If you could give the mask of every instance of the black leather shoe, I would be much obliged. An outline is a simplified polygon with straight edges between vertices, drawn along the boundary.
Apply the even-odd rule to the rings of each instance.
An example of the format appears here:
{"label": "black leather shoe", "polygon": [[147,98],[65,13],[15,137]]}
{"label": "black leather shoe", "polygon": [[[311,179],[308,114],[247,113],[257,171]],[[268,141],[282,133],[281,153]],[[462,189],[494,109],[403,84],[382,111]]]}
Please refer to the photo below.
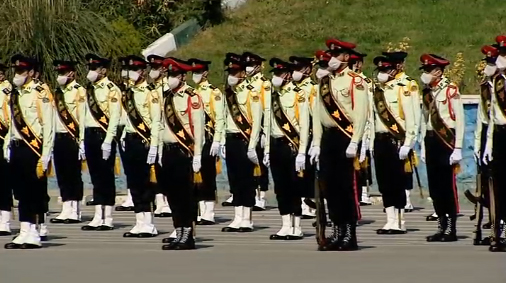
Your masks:
{"label": "black leather shoe", "polygon": [[361,206],[368,206],[372,205],[372,203],[362,202],[361,200],[360,205]]}
{"label": "black leather shoe", "polygon": [[287,235],[286,238],[286,240],[300,240],[304,238],[304,236],[297,236],[291,235]]}
{"label": "black leather shoe", "polygon": [[176,241],[176,238],[163,238],[162,241],[162,243],[168,244],[174,242],[175,239]]}
{"label": "black leather shoe", "polygon": [[302,214],[301,219],[315,219],[316,217],[317,216],[309,215],[303,215]]}
{"label": "black leather shoe", "polygon": [[128,207],[120,206],[116,206],[115,209],[115,211],[134,211],[134,207]]}
{"label": "black leather shoe", "polygon": [[158,214],[154,214],[154,217],[163,218],[168,218],[172,216],[172,214],[170,213],[162,213]]}
{"label": "black leather shoe", "polygon": [[491,229],[492,224],[493,223],[489,222],[487,223],[486,223],[482,225],[482,229]]}
{"label": "black leather shoe", "polygon": [[67,219],[63,222],[66,224],[77,224],[82,223],[82,221],[75,219]]}
{"label": "black leather shoe", "polygon": [[50,219],[50,223],[57,224],[64,224],[66,220],[67,219],[63,219],[54,218]]}
{"label": "black leather shoe", "polygon": [[44,241],[48,241],[48,236],[40,236],[40,240],[46,242]]}
{"label": "black leather shoe", "polygon": [[97,230],[102,231],[107,231],[114,230],[114,227],[109,226],[105,225],[100,225],[102,226],[99,226]]}
{"label": "black leather shoe", "polygon": [[387,234],[396,235],[405,234],[408,232],[404,230],[400,230],[392,229],[390,231],[389,229]]}
{"label": "black leather shoe", "polygon": [[21,249],[22,244],[10,243],[8,243],[4,245],[4,248],[7,249]]}
{"label": "black leather shoe", "polygon": [[272,240],[288,240],[288,236],[282,236],[277,234],[274,234],[270,235],[269,239]]}
{"label": "black leather shoe", "polygon": [[162,246],[162,250],[175,250],[178,244],[178,242],[174,241],[166,245],[164,245]]}
{"label": "black leather shoe", "polygon": [[432,215],[429,215],[426,217],[426,221],[437,221],[438,219],[438,217],[436,217],[431,214]]}
{"label": "black leather shoe", "polygon": [[12,235],[12,233],[7,231],[0,231],[0,236],[8,236]]}
{"label": "black leather shoe", "polygon": [[491,236],[483,238],[481,241],[480,241],[475,244],[475,245],[490,246],[492,241],[492,240]]}
{"label": "black leather shoe", "polygon": [[39,245],[30,244],[24,243],[26,244],[21,245],[20,249],[39,249],[42,247]]}
{"label": "black leather shoe", "polygon": [[376,230],[376,233],[380,235],[387,234],[389,234],[390,230],[384,229],[380,229]]}
{"label": "black leather shoe", "polygon": [[198,224],[196,225],[201,225],[206,226],[213,225],[217,224],[215,222],[203,219],[202,219],[196,223]]}
{"label": "black leather shoe", "polygon": [[95,231],[99,230],[99,227],[101,226],[94,227],[96,226],[92,226],[86,225],[84,226],[83,227],[82,225],[81,230],[86,231]]}
{"label": "black leather shoe", "polygon": [[252,228],[246,227],[243,227],[239,228],[238,232],[244,233],[253,232],[254,229]]}
{"label": "black leather shoe", "polygon": [[227,227],[223,227],[222,230],[222,232],[239,232],[239,230],[240,228]]}
{"label": "black leather shoe", "polygon": [[431,235],[426,237],[427,242],[440,242],[443,236],[443,233],[438,232],[438,233]]}
{"label": "black leather shoe", "polygon": [[453,242],[458,240],[456,235],[454,234],[443,234],[440,240],[442,242]]}
{"label": "black leather shoe", "polygon": [[146,233],[139,233],[138,236],[140,238],[147,238],[156,237],[157,235],[158,234]]}
{"label": "black leather shoe", "polygon": [[86,206],[93,206],[98,205],[93,201],[95,200],[90,200],[92,201],[87,201],[86,204]]}
{"label": "black leather shoe", "polygon": [[489,247],[489,251],[492,252],[506,252],[506,239],[501,239],[500,242],[495,245]]}
{"label": "black leather shoe", "polygon": [[140,234],[136,233],[127,232],[123,234],[123,237],[128,238],[135,238],[139,237]]}
{"label": "black leather shoe", "polygon": [[194,238],[192,238],[185,242],[180,242],[176,244],[175,249],[176,250],[191,250],[196,249],[195,243],[193,239]]}
{"label": "black leather shoe", "polygon": [[257,211],[255,212],[261,211],[265,211],[266,209],[267,208],[263,208],[256,206],[255,205],[252,209],[252,211]]}
{"label": "black leather shoe", "polygon": [[405,209],[405,213],[408,213],[413,212],[413,209],[409,208],[411,209]]}
{"label": "black leather shoe", "polygon": [[228,207],[233,206],[232,203],[230,203],[225,201],[223,202],[222,203],[223,208],[224,207]]}

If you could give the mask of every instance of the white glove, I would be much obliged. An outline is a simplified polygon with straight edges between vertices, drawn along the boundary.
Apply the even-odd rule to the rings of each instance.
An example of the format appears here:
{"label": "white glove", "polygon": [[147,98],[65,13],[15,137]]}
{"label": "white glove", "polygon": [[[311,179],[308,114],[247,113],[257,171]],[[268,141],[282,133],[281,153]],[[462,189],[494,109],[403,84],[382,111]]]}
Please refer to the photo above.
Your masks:
{"label": "white glove", "polygon": [[477,162],[479,165],[481,161],[480,158],[480,153],[479,148],[477,148],[475,147],[473,154],[473,155],[475,162]]}
{"label": "white glove", "polygon": [[357,143],[353,142],[350,142],[350,143],[346,150],[346,157],[348,158],[352,158],[356,157],[357,151]]}
{"label": "white glove", "polygon": [[104,156],[102,156],[104,160],[108,160],[110,156],[111,152],[111,145],[110,143],[106,143],[104,142],[101,146],[102,151],[103,155]]}
{"label": "white glove", "polygon": [[483,156],[483,158],[482,160],[485,165],[489,164],[487,163],[493,160],[492,151],[491,147],[488,145],[486,145]]}
{"label": "white glove", "polygon": [[270,165],[270,157],[269,153],[265,153],[264,156],[263,160],[263,164],[267,167],[271,166]]}
{"label": "white glove", "polygon": [[218,142],[213,142],[210,149],[210,155],[213,156],[217,156],[219,154],[220,148],[220,143]]}
{"label": "white glove", "polygon": [[224,144],[220,144],[220,154],[222,159],[226,159],[226,145]]}
{"label": "white glove", "polygon": [[120,145],[122,150],[125,151],[126,144],[124,139],[121,139],[120,141]]}
{"label": "white glove", "polygon": [[366,157],[366,152],[367,150],[363,142],[361,149],[360,155],[359,158],[359,162],[361,163],[365,161]]}
{"label": "white glove", "polygon": [[310,161],[311,164],[314,164],[319,162],[319,158],[321,150],[322,149],[318,146],[312,146],[309,151]]}
{"label": "white glove", "polygon": [[259,164],[259,162],[257,154],[255,149],[250,149],[249,151],[248,149],[247,155],[250,161],[257,165]]}
{"label": "white glove", "polygon": [[399,151],[399,158],[400,160],[404,160],[408,157],[410,150],[411,150],[409,146],[402,146]]}
{"label": "white glove", "polygon": [[79,143],[79,147],[78,160],[84,160],[86,159],[85,154],[84,140]]}
{"label": "white glove", "polygon": [[158,163],[160,166],[161,168],[162,166],[162,158],[163,150],[162,148],[164,147],[160,146],[158,149]]}
{"label": "white glove", "polygon": [[158,150],[157,146],[150,146],[148,153],[147,160],[147,164],[151,165],[155,163],[156,162],[156,158]]}
{"label": "white glove", "polygon": [[298,172],[305,170],[306,157],[305,154],[303,154],[299,153],[296,158],[295,163],[295,171]]}
{"label": "white glove", "polygon": [[260,145],[261,143],[261,148],[265,148],[266,139],[266,135],[262,135],[261,138]]}
{"label": "white glove", "polygon": [[426,156],[425,151],[425,147],[422,143],[421,149],[420,156],[421,161],[424,163],[426,163]]}
{"label": "white glove", "polygon": [[5,151],[4,152],[4,158],[7,162],[8,164],[10,161],[10,152],[11,154],[10,146],[7,146]]}
{"label": "white glove", "polygon": [[461,149],[457,148],[455,148],[449,159],[450,165],[453,165],[459,163],[462,159],[462,153]]}
{"label": "white glove", "polygon": [[193,171],[195,172],[199,172],[201,168],[201,155],[195,155],[193,159],[193,165],[192,163]]}
{"label": "white glove", "polygon": [[43,155],[41,158],[42,167],[44,171],[47,171],[49,163],[51,159],[51,156]]}

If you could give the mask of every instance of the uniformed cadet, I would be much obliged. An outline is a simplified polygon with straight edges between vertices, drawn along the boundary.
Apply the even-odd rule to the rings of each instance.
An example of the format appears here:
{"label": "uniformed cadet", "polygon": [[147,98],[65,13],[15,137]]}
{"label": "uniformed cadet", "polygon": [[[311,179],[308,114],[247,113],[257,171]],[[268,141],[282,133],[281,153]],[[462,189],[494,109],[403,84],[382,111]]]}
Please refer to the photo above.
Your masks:
{"label": "uniformed cadet", "polygon": [[197,225],[215,225],[215,214],[214,210],[217,190],[216,185],[217,163],[219,160],[220,145],[224,131],[225,122],[224,117],[224,98],[222,92],[208,81],[209,67],[210,62],[197,59],[189,59],[188,61],[192,66],[192,78],[197,87],[195,91],[202,99],[204,105],[205,115],[205,141],[202,153],[202,170],[201,170],[203,182],[198,189],[197,196],[199,203],[199,215]]}
{"label": "uniformed cadet", "polygon": [[493,160],[491,164],[493,181],[493,187],[490,195],[491,203],[493,199],[492,215],[493,237],[489,250],[493,252],[506,252],[506,230],[505,226],[506,216],[506,194],[504,188],[506,185],[506,179],[504,175],[506,160],[506,151],[502,148],[506,139],[506,100],[505,96],[506,90],[505,86],[506,74],[506,35],[501,35],[496,37],[496,43],[494,46],[498,51],[498,55],[495,64],[498,74],[495,75],[493,82],[493,94],[491,97],[491,107],[489,115],[489,124],[486,145],[484,152],[483,162],[486,164]]}
{"label": "uniformed cadet", "polygon": [[176,233],[176,239],[167,238],[162,241],[169,244],[163,246],[162,250],[182,250],[195,249],[194,226],[197,215],[196,186],[201,180],[202,154],[205,128],[204,119],[204,109],[201,97],[186,82],[186,73],[192,70],[192,66],[187,62],[172,58],[166,58],[163,63],[168,71],[168,85],[170,90],[164,93],[165,98],[163,111],[162,142],[159,146],[159,156],[161,156],[162,184],[173,212],[172,217]]}
{"label": "uniformed cadet", "polygon": [[[373,116],[372,111],[372,105],[369,104],[370,111],[369,112],[369,118],[364,133],[364,137],[362,138],[361,149],[359,159],[360,165],[360,169],[358,173],[359,179],[358,194],[360,198],[360,206],[372,205],[369,195],[369,189],[372,184],[371,152],[369,148],[371,128]],[[370,99],[373,94],[373,81],[364,74],[362,70],[364,57],[368,55],[356,51],[350,55],[350,59],[348,63],[349,68],[361,76],[367,84],[368,97]]]}
{"label": "uniformed cadet", "polygon": [[423,105],[422,134],[424,141],[421,154],[422,161],[426,162],[430,196],[433,200],[433,204],[438,217],[438,230],[436,234],[427,237],[427,242],[444,241],[442,242],[457,241],[456,230],[456,221],[459,210],[458,193],[456,186],[456,175],[462,156],[462,148],[464,132],[464,113],[459,91],[457,86],[446,78],[443,74],[445,67],[451,63],[442,57],[432,54],[424,54],[420,57],[423,73],[420,78],[424,85],[423,92]]}
{"label": "uniformed cadet", "polygon": [[[4,152],[3,149],[0,153],[0,180],[2,180],[3,184],[0,188],[0,236],[7,236],[11,235],[10,222],[12,215],[11,213],[13,204],[13,199],[11,181],[8,164],[4,156]],[[10,95],[12,90],[12,86],[6,78],[7,65],[0,63],[0,146],[4,147],[4,141],[8,132],[10,124],[10,110],[9,106],[10,100]]]}
{"label": "uniformed cadet", "polygon": [[378,83],[374,88],[374,94],[369,96],[374,118],[371,122],[370,129],[370,148],[374,154],[376,174],[379,190],[382,195],[383,203],[387,217],[387,222],[382,228],[377,230],[377,234],[402,234],[406,233],[404,210],[406,203],[405,187],[407,175],[405,167],[411,168],[408,158],[416,139],[416,127],[415,116],[412,103],[411,92],[407,85],[397,79],[398,71],[395,60],[382,56],[374,58],[374,63],[377,67],[378,72],[377,77]]}
{"label": "uniformed cadet", "polygon": [[93,186],[93,198],[95,205],[95,212],[92,221],[82,228],[82,230],[114,230],[112,212],[116,197],[114,167],[116,151],[116,143],[115,139],[121,114],[121,90],[112,82],[107,78],[107,73],[111,63],[109,59],[103,58],[93,54],[86,54],[86,59],[89,71],[86,78],[91,82],[87,89],[86,113],[82,125],[84,133],[84,142],[86,159]]}
{"label": "uniformed cadet", "polygon": [[222,229],[223,232],[253,232],[253,224],[251,214],[252,208],[255,204],[255,192],[257,185],[254,178],[255,172],[259,174],[259,159],[256,150],[260,136],[262,117],[262,108],[260,94],[256,90],[246,79],[246,66],[244,62],[231,59],[227,59],[226,62],[228,74],[225,92],[226,102],[226,115],[225,134],[222,138],[222,144],[225,144],[226,149],[222,153],[226,159],[228,177],[231,190],[233,194],[234,218],[230,224]]}
{"label": "uniformed cadet", "polygon": [[309,134],[309,93],[305,93],[302,89],[293,84],[291,76],[294,68],[292,63],[285,62],[278,58],[272,58],[268,63],[274,68],[270,71],[273,72],[272,84],[275,88],[272,93],[272,97],[268,97],[266,101],[270,106],[270,115],[263,118],[272,120],[265,129],[266,136],[264,164],[272,170],[275,191],[279,210],[282,220],[282,227],[277,233],[270,236],[270,240],[296,240],[304,238],[301,225],[302,210],[301,203],[301,198],[304,188],[304,180],[300,174],[304,174]]}
{"label": "uniformed cadet", "polygon": [[[242,59],[246,66],[246,80],[250,85],[254,87],[256,92],[259,93],[262,105],[266,113],[270,113],[269,105],[265,103],[265,99],[271,95],[271,82],[265,78],[262,72],[263,66],[265,59],[258,55],[250,52],[244,52],[242,55]],[[265,196],[269,184],[268,169],[261,161],[260,166],[261,172],[260,176],[254,176],[257,183],[257,189],[254,210],[260,211],[265,210],[266,203]],[[264,154],[264,147],[266,139],[263,130],[260,133],[260,141],[257,146],[257,154],[259,160],[263,160]],[[263,122],[262,125],[266,126],[266,122]]]}
{"label": "uniformed cadet", "polygon": [[56,131],[53,154],[55,170],[61,197],[63,203],[61,212],[57,217],[50,220],[51,223],[59,223],[72,224],[81,222],[80,202],[83,198],[83,185],[81,173],[81,161],[85,159],[84,146],[82,141],[83,135],[80,131],[85,112],[86,90],[76,82],[76,62],[55,60],[53,64],[58,75],[57,78],[58,87],[55,92],[54,99],[54,104],[56,111],[55,123]]}
{"label": "uniformed cadet", "polygon": [[[419,91],[419,87],[416,81],[410,77],[405,72],[405,59],[408,54],[402,51],[396,51],[394,52],[382,52],[382,55],[388,58],[397,68],[395,79],[400,83],[406,85],[406,87],[411,93],[410,97],[413,101],[413,110],[415,117],[416,137],[420,131],[421,115],[421,96]],[[413,212],[413,207],[410,196],[413,188],[413,175],[414,167],[418,166],[414,151],[412,150],[408,158],[412,169],[407,172],[406,185],[405,183],[406,197],[406,201],[405,212]],[[416,140],[415,139],[411,147],[413,150]]]}
{"label": "uniformed cadet", "polygon": [[357,189],[355,181],[356,174],[354,165],[357,154],[358,145],[363,135],[368,116],[367,84],[362,77],[348,68],[347,64],[350,54],[356,45],[336,39],[329,39],[326,43],[332,56],[328,63],[328,68],[332,72],[320,80],[320,94],[317,98],[313,116],[313,147],[311,151],[311,158],[313,162],[319,162],[320,172],[320,180],[326,188],[325,194],[328,206],[330,218],[337,230],[330,242],[319,248],[325,250],[354,250],[358,249],[356,234],[356,224],[360,217],[360,209],[357,196]]}
{"label": "uniformed cadet", "polygon": [[150,177],[151,171],[154,176],[154,167],[158,152],[160,128],[160,118],[161,114],[160,101],[160,97],[154,85],[148,85],[147,80],[148,74],[147,70],[148,64],[144,59],[134,55],[130,55],[125,58],[127,63],[128,75],[132,85],[125,93],[122,99],[123,110],[124,108],[127,118],[125,129],[121,137],[121,144],[124,145],[124,155],[125,171],[128,181],[134,205],[134,210],[136,218],[136,223],[132,229],[128,232],[124,233],[123,237],[136,237],[141,238],[158,236],[158,232],[153,223],[152,206],[154,199],[154,185],[150,184]]}
{"label": "uniformed cadet", "polygon": [[[121,80],[118,84],[118,87],[121,91],[121,97],[123,97],[128,89],[132,87],[133,83],[129,77],[128,63],[125,57],[119,57],[118,60],[121,66],[120,74]],[[129,179],[127,178],[126,182],[127,186],[127,197],[121,205],[115,207],[115,211],[134,211],[134,204],[131,192]],[[122,105],[121,110],[120,123],[119,121],[116,137],[118,141],[121,137],[128,119],[127,114]],[[121,143],[118,147],[120,158],[125,172],[127,171],[126,167],[128,166],[125,161],[125,156],[123,146]]]}
{"label": "uniformed cadet", "polygon": [[[156,55],[149,55],[147,59],[150,66],[149,76],[158,94],[159,99],[161,102],[163,95],[164,91],[169,89],[167,83],[166,69],[163,66],[163,60],[166,58]],[[155,184],[155,206],[154,217],[166,218],[172,216],[172,212],[169,205],[166,197],[160,183]],[[157,174],[157,179],[161,179],[160,172],[161,174],[160,165],[156,162],[155,166]]]}
{"label": "uniformed cadet", "polygon": [[19,202],[18,206],[20,223],[20,233],[14,238],[12,242],[5,245],[5,249],[32,249],[41,247],[41,238],[36,226],[44,221],[44,216],[47,211],[49,199],[47,193],[47,170],[49,166],[54,142],[54,109],[52,105],[52,97],[42,86],[40,82],[35,82],[34,77],[36,65],[36,60],[19,55],[15,55],[10,59],[16,73],[12,81],[16,87],[11,94],[10,107],[11,111],[10,116],[11,125],[5,138],[4,149],[4,156],[10,164],[10,173],[16,177],[16,186],[13,185],[14,193]]}
{"label": "uniformed cadet", "polygon": [[[312,135],[312,116],[315,99],[319,93],[319,89],[317,83],[315,83],[311,77],[313,66],[314,58],[309,58],[294,56],[290,56],[289,60],[293,65],[292,79],[295,86],[301,89],[308,100],[309,106],[309,122],[310,124],[309,135],[306,154],[306,161],[303,179],[302,200],[301,204],[302,208],[302,219],[311,219],[316,217],[315,212],[313,199],[315,196],[315,189],[314,185],[315,181],[315,165],[310,163],[309,155],[309,151],[311,147]],[[308,206],[306,202],[310,203],[312,207]]]}

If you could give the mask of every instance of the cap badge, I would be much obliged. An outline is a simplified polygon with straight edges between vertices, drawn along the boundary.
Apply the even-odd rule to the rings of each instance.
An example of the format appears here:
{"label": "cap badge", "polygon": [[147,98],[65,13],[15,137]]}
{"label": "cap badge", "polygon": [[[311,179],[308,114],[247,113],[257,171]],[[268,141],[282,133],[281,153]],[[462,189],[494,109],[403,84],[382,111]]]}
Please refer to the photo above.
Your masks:
{"label": "cap badge", "polygon": [[330,46],[331,51],[332,50],[335,49],[335,45],[333,42]]}

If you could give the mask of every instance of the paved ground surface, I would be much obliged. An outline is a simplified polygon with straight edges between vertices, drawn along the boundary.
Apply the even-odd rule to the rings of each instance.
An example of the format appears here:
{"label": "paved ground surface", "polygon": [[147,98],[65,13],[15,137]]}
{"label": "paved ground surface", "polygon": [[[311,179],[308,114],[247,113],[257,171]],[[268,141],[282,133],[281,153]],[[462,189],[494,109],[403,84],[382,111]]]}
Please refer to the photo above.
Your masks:
{"label": "paved ground surface", "polygon": [[[303,220],[303,227],[307,236],[304,240],[288,242],[271,241],[267,238],[279,228],[280,220],[276,209],[254,213],[254,221],[257,229],[254,233],[238,234],[222,233],[221,229],[233,216],[232,208],[223,208],[218,205],[219,225],[198,228],[198,251],[161,251],[161,239],[173,230],[170,219],[157,219],[157,227],[163,235],[149,239],[124,239],[121,235],[129,229],[135,218],[132,212],[115,213],[116,230],[104,232],[85,232],[80,230],[80,225],[50,225],[50,238],[43,249],[32,251],[9,251],[0,249],[0,282],[64,282],[69,283],[92,282],[232,282],[389,282],[393,283],[438,282],[506,282],[506,254],[491,254],[484,248],[471,246],[473,223],[467,218],[473,212],[471,207],[464,208],[458,222],[458,230],[461,240],[455,243],[426,243],[424,237],[435,230],[435,222],[425,222],[425,216],[432,211],[423,209],[407,214],[408,234],[395,236],[379,236],[374,232],[384,224],[384,215],[379,205],[363,208],[363,220],[358,232],[361,250],[354,252],[317,252],[311,220]],[[87,207],[84,214],[88,220],[92,213],[91,208]],[[1,246],[11,238],[0,238]]]}

